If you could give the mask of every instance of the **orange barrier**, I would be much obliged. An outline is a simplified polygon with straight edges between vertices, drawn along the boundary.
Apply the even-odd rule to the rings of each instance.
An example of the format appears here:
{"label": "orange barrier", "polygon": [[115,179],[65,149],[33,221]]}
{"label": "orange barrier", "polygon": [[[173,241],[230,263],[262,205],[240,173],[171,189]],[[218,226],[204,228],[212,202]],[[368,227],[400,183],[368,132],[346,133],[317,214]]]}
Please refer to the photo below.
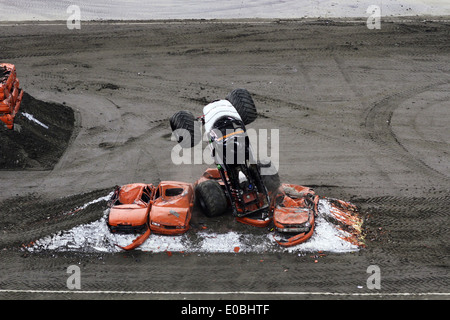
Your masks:
{"label": "orange barrier", "polygon": [[20,108],[21,103],[23,96],[23,90],[20,89],[20,83],[17,77],[16,73],[16,69],[14,65],[6,63],[1,63],[0,66],[0,120],[5,123],[6,127],[9,129],[13,129],[14,125],[14,119]]}

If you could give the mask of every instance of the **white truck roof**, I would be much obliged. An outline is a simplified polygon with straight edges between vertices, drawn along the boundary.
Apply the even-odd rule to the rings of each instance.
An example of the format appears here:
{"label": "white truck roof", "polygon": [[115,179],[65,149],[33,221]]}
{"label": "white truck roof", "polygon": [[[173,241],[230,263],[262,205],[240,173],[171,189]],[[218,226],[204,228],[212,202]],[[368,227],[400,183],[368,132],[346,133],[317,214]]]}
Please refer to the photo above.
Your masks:
{"label": "white truck roof", "polygon": [[239,114],[232,104],[227,100],[219,100],[211,103],[207,105],[203,108],[203,112],[205,123],[205,128],[206,132],[210,132],[215,122],[220,118],[224,116],[228,116],[240,120],[242,120]]}

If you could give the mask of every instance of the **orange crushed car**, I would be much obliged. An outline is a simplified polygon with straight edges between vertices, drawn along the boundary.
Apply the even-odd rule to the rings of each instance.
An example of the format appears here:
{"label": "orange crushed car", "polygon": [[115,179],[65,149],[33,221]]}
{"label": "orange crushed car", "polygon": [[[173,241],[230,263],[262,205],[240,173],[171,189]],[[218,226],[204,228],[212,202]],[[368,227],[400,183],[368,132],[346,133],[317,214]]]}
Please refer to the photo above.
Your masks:
{"label": "orange crushed car", "polygon": [[188,230],[194,204],[194,192],[193,185],[189,183],[178,182],[174,181],[164,181],[159,184],[158,188],[156,188],[149,217],[149,222],[151,230],[156,233],[171,235],[184,233]]}
{"label": "orange crushed car", "polygon": [[319,197],[311,188],[292,184],[282,184],[273,200],[273,219],[274,225],[279,234],[285,234],[280,240],[275,239],[278,244],[285,247],[297,245],[309,239],[312,235],[314,231],[315,219],[318,213],[318,207]]}
{"label": "orange crushed car", "polygon": [[193,185],[189,183],[174,181],[163,181],[156,188],[151,184],[135,183],[117,187],[110,201],[110,208],[107,223],[111,232],[116,233],[142,233],[129,245],[121,248],[127,250],[131,250],[139,246],[149,237],[152,232],[169,235],[185,233],[188,230],[194,204],[194,196]]}
{"label": "orange crushed car", "polygon": [[151,202],[155,187],[151,184],[135,183],[117,187],[115,190],[111,200],[111,208],[108,217],[108,223],[109,227],[112,232],[129,233],[138,233],[148,228],[148,216],[151,206]]}
{"label": "orange crushed car", "polygon": [[19,87],[20,83],[16,75],[16,70],[14,64],[2,63],[0,65],[0,120],[5,123],[6,127],[9,129],[13,129],[14,125],[14,119],[19,110],[20,106],[23,96],[23,91]]}

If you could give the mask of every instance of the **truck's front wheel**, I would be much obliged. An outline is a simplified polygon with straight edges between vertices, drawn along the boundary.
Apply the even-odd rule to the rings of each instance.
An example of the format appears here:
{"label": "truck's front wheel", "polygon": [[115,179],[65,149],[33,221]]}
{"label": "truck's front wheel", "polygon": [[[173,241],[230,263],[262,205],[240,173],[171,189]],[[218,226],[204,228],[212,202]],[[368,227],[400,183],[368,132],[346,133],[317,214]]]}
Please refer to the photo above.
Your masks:
{"label": "truck's front wheel", "polygon": [[255,104],[252,98],[250,93],[245,89],[236,89],[231,91],[226,98],[234,107],[236,109],[245,125],[252,123],[257,117],[257,112]]}
{"label": "truck's front wheel", "polygon": [[219,216],[223,214],[227,208],[227,200],[224,191],[217,181],[213,180],[206,180],[206,181],[199,183],[196,188],[196,197],[201,208],[205,215],[209,217],[214,217]]}

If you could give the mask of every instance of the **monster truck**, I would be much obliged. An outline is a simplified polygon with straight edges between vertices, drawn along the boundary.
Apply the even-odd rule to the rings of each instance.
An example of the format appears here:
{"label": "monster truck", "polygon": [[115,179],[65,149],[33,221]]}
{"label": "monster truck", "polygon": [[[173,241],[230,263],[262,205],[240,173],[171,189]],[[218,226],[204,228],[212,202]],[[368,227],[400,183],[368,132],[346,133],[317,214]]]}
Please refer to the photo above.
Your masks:
{"label": "monster truck", "polygon": [[[246,89],[235,89],[223,100],[217,100],[203,107],[203,115],[199,118],[205,129],[216,168],[212,175],[213,179],[208,179],[208,173],[195,183],[195,189],[199,204],[207,216],[217,216],[222,214],[229,208],[239,221],[261,226],[266,225],[270,222],[270,190],[266,187],[265,178],[261,174],[261,164],[256,161],[246,131],[246,125],[254,121],[257,115],[255,105],[251,96]],[[201,140],[200,127],[195,121],[194,115],[187,111],[179,111],[170,118],[170,124],[177,140],[183,147],[191,147]],[[275,185],[273,189],[277,189],[279,185]],[[279,176],[275,175],[274,181]]]}
{"label": "monster truck", "polygon": [[[194,146],[202,141],[200,126],[204,126],[216,168],[210,168],[205,171],[202,177],[195,182],[196,198],[205,215],[212,217],[219,216],[230,208],[233,214],[239,222],[259,227],[268,226],[273,220],[277,231],[287,235],[276,242],[283,246],[292,246],[305,241],[311,237],[314,231],[314,220],[317,213],[318,198],[312,189],[305,187],[280,183],[278,172],[274,172],[272,164],[267,161],[256,161],[247,134],[246,126],[256,120],[257,114],[254,102],[249,92],[245,89],[234,89],[225,99],[214,101],[203,108],[203,116],[196,118],[190,111],[179,111],[170,118],[170,125],[176,140],[182,147],[187,148]],[[271,174],[261,174],[263,168]]]}

